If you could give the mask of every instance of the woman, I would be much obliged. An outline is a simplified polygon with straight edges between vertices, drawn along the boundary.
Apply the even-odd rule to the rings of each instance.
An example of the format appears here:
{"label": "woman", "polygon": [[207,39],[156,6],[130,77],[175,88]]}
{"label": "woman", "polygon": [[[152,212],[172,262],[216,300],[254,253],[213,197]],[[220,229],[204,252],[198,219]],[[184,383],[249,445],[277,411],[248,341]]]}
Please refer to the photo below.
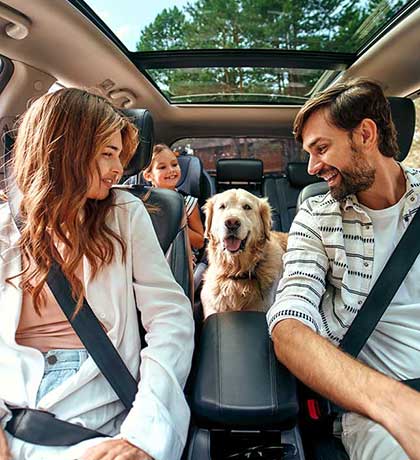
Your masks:
{"label": "woman", "polygon": [[[111,189],[119,180],[137,145],[137,129],[103,98],[77,89],[64,89],[39,98],[23,116],[15,142],[13,166],[17,185],[22,193],[20,212],[23,225],[19,234],[6,201],[0,207],[0,435],[0,460],[11,458],[21,460],[76,459],[89,460],[123,458],[134,460],[180,458],[188,430],[189,412],[182,390],[189,372],[193,346],[193,323],[190,303],[172,276],[156,237],[148,214],[142,202],[126,192]],[[135,402],[128,414],[67,321],[45,282],[49,266],[55,258],[72,287],[80,311],[84,295],[130,371],[139,382]],[[10,418],[10,407],[30,407],[52,412],[59,419],[79,424],[114,438],[97,438],[69,447],[49,447],[33,445],[11,436],[3,429]],[[140,352],[136,305],[140,309],[148,346]]]}

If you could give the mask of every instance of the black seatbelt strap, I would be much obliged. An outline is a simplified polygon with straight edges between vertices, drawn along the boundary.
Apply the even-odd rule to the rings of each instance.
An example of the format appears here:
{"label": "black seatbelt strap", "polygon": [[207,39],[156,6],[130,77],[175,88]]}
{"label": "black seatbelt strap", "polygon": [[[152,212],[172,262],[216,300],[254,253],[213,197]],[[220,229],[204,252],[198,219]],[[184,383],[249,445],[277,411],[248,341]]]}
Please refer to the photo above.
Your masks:
{"label": "black seatbelt strap", "polygon": [[[341,350],[356,358],[367,341],[397,292],[419,254],[420,250],[420,211],[418,210],[409,225],[389,259],[360,310],[350,326],[347,332],[341,341],[339,346]],[[420,389],[420,379],[414,379],[403,382],[416,389]]]}
{"label": "black seatbelt strap", "polygon": [[347,353],[357,358],[357,356],[370,336],[398,290],[417,257],[420,251],[420,212],[416,212],[413,218],[393,252],[389,258],[385,266],[361,308],[340,343],[340,348]]}
{"label": "black seatbelt strap", "polygon": [[[287,186],[288,180],[282,182],[280,187],[276,187],[277,195],[279,199],[279,211],[281,222],[281,231],[285,232],[289,231],[291,224],[291,220],[288,209],[287,197],[286,196],[285,187]],[[273,180],[276,181],[276,179]]]}
{"label": "black seatbelt strap", "polygon": [[[417,257],[420,251],[420,210],[417,211],[413,218],[387,262],[366,299],[340,343],[339,348],[353,357],[357,357],[391,302]],[[317,397],[309,397],[308,406],[316,401],[318,409],[322,403],[323,410],[316,410],[317,414],[313,416],[309,413],[311,418],[316,419],[324,415],[329,416],[343,413],[343,409],[330,401]],[[420,391],[420,378],[401,381],[415,390]]]}
{"label": "black seatbelt strap", "polygon": [[47,279],[48,285],[61,308],[82,342],[86,349],[110,384],[126,408],[130,409],[134,400],[138,388],[137,383],[121,358],[118,352],[112,343],[97,319],[87,301],[83,298],[83,306],[74,318],[72,318],[76,307],[76,302],[73,298],[70,285],[58,264],[54,262],[51,267]]}

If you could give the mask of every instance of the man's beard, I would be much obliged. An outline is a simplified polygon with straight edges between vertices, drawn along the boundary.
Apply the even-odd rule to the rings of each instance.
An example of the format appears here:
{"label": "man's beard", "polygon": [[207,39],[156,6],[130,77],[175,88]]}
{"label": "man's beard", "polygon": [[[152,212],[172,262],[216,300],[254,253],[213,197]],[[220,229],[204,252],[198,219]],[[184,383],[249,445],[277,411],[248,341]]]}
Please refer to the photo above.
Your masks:
{"label": "man's beard", "polygon": [[339,184],[330,188],[331,196],[338,201],[342,200],[349,195],[358,193],[366,190],[370,188],[374,182],[375,178],[376,170],[370,166],[362,153],[353,145],[351,145],[351,156],[352,166],[351,168],[338,170],[339,174],[341,174],[341,180]]}

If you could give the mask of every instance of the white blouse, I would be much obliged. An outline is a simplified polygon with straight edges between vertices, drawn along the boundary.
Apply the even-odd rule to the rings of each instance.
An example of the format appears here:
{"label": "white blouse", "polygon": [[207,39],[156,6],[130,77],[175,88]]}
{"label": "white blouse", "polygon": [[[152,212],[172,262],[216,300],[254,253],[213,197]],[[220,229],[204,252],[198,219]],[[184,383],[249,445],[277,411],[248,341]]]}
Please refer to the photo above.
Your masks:
{"label": "white blouse", "polygon": [[[84,362],[78,372],[42,398],[35,406],[36,395],[44,370],[43,356],[37,349],[17,345],[15,339],[22,303],[22,291],[4,280],[20,271],[21,259],[17,243],[19,236],[7,203],[0,205],[0,421],[3,428],[11,416],[8,407],[36,407],[53,413],[60,419],[79,424],[112,436],[123,437],[139,447],[157,460],[180,459],[185,442],[189,423],[189,410],[182,390],[190,370],[193,347],[193,321],[191,304],[173,277],[155,234],[149,215],[141,201],[127,192],[115,189],[116,205],[111,210],[107,223],[127,244],[126,261],[122,262],[120,245],[115,244],[116,254],[113,263],[103,268],[94,279],[90,281],[90,268],[87,261],[83,261],[84,282],[86,287],[86,297],[92,309],[108,331],[108,335],[133,375],[140,379],[138,392],[132,408],[127,415],[122,404],[91,358]],[[100,438],[69,449],[69,456],[64,455],[63,448],[48,448],[50,453],[55,449],[63,460],[73,458],[85,449],[86,443],[90,445],[104,439]],[[140,352],[136,305],[140,309],[148,346]],[[25,458],[23,442],[8,436],[12,451],[19,451],[19,458]],[[38,457],[32,454],[31,460]]]}

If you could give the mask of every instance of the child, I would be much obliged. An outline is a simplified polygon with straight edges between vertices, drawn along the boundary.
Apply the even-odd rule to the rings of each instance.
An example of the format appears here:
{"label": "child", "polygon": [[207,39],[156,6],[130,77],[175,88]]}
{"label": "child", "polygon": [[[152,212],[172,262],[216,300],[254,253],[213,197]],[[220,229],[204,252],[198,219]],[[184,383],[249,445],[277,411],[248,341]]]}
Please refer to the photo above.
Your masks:
{"label": "child", "polygon": [[[151,182],[154,187],[176,190],[176,186],[181,176],[181,173],[176,154],[165,144],[156,144],[153,149],[151,163],[143,172],[143,176],[147,181]],[[202,248],[204,244],[204,231],[197,204],[197,198],[185,194],[184,198],[188,227],[188,234],[191,246],[194,250],[198,250]]]}

